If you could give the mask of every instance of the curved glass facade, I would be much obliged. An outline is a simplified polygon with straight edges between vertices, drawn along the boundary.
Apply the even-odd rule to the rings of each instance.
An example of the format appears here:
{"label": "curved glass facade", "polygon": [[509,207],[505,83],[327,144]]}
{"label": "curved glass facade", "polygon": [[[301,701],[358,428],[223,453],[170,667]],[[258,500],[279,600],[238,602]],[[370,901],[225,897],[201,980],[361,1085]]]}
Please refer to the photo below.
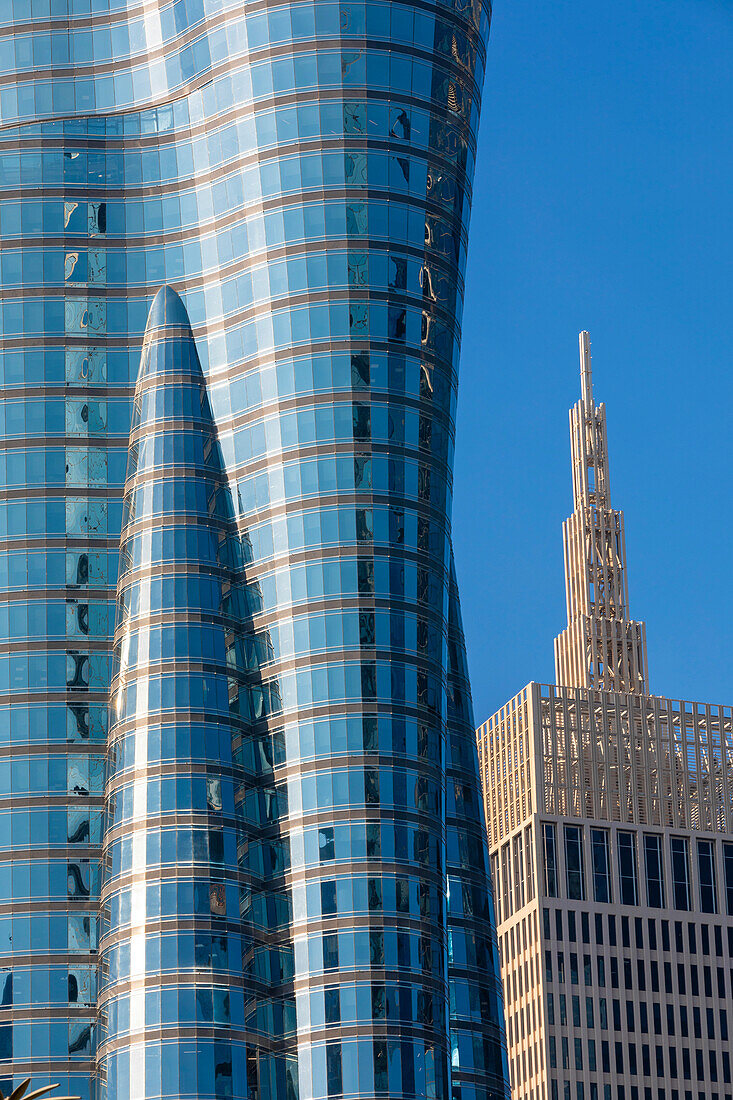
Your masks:
{"label": "curved glass facade", "polygon": [[103,856],[105,871],[101,902],[98,1058],[107,1097],[246,1096],[245,997],[240,900],[246,893],[238,870],[235,798],[244,789],[241,753],[236,751],[248,726],[237,701],[249,689],[243,664],[236,659],[246,645],[239,615],[242,555],[203,376],[185,308],[168,287],[156,296],[146,331],[134,402],[123,516],[108,753],[107,815]]}
{"label": "curved glass facade", "polygon": [[[0,791],[7,820],[0,877],[0,1083],[32,1074],[87,1098],[96,1057],[102,1085],[116,1099],[181,1095],[315,1098],[380,1094],[485,1100],[506,1096],[503,1027],[470,706],[450,547],[451,478],[464,265],[489,9],[477,0],[411,3],[313,0],[247,5],[217,0],[7,0],[0,13],[0,485]],[[161,558],[145,558],[192,484],[191,530],[206,524],[201,485],[228,485],[232,514],[216,518],[238,532],[241,562],[205,559],[237,596],[225,611],[202,588],[181,614],[197,704],[209,673],[223,692],[220,635],[225,634],[228,710],[216,750],[184,737],[172,755],[136,754],[154,726],[183,724],[176,688],[149,697],[151,720],[114,710],[104,895],[99,909],[103,782],[118,551],[134,380],[151,300],[164,282],[181,290],[199,353],[185,324],[144,346],[141,382],[154,354],[163,357],[146,423],[167,456],[146,475],[140,553],[119,577],[123,596],[133,568],[185,573],[191,551],[173,539]],[[162,836],[224,831],[227,912],[204,911],[183,881],[220,884],[220,866],[200,872],[185,839],[173,865],[153,848],[139,880],[141,804]],[[162,944],[134,995],[132,896],[143,904]],[[156,636],[174,684],[185,680],[176,626],[160,621]],[[232,803],[208,805],[205,782],[219,771]],[[210,421],[181,395],[204,391],[192,365],[199,354]],[[96,969],[102,931],[99,1048],[95,1056]],[[216,428],[216,464],[198,470],[196,456],[212,437]],[[209,1017],[208,992],[225,1002],[230,1016]],[[114,753],[134,736],[135,762]],[[198,935],[211,937],[210,955],[196,955]],[[148,677],[152,650],[133,658]],[[191,469],[182,439],[196,436]],[[163,942],[180,953],[165,967]],[[237,851],[225,846],[234,819]]]}

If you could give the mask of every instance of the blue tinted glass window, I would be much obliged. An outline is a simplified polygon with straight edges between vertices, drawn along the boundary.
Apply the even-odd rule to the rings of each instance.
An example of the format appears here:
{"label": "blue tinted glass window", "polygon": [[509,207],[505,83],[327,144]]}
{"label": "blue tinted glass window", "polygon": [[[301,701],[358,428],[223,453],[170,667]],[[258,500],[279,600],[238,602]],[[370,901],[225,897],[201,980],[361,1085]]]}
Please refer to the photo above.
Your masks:
{"label": "blue tinted glass window", "polygon": [[628,832],[619,832],[617,836],[618,848],[620,901],[626,905],[636,905],[638,901],[637,860],[635,834]]}
{"label": "blue tinted glass window", "polygon": [[674,907],[681,910],[689,910],[691,906],[689,851],[687,839],[682,837],[671,837],[670,843],[673,895]]}
{"label": "blue tinted glass window", "polygon": [[703,840],[697,840],[697,845],[700,900],[701,911],[707,913],[717,913],[717,897],[715,859],[715,845],[713,841]]}
{"label": "blue tinted glass window", "polygon": [[577,826],[565,826],[564,833],[565,845],[566,879],[567,897],[574,900],[583,900],[585,896],[585,888],[583,858],[583,839],[582,828]]}
{"label": "blue tinted glass window", "polygon": [[558,897],[557,880],[557,867],[556,834],[554,823],[543,823],[542,828],[544,859],[544,871],[545,893],[548,897]]}
{"label": "blue tinted glass window", "polygon": [[662,838],[658,835],[644,834],[644,854],[646,881],[646,896],[647,904],[651,907],[664,908],[665,901],[664,878],[662,856]]}
{"label": "blue tinted glass window", "polygon": [[594,901],[608,904],[611,900],[611,887],[609,841],[608,831],[604,829],[591,829],[591,842],[593,870]]}

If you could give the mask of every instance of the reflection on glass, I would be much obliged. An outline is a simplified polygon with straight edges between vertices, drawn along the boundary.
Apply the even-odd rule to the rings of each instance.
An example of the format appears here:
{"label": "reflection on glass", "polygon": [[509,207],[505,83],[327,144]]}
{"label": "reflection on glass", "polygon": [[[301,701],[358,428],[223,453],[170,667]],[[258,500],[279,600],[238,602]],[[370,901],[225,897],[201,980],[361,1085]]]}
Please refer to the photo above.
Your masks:
{"label": "reflection on glass", "polygon": [[584,900],[585,892],[583,858],[583,835],[581,827],[565,825],[564,830],[567,895],[569,899],[578,900]]}
{"label": "reflection on glass", "polygon": [[713,841],[697,839],[697,845],[698,867],[701,911],[705,913],[717,913],[717,899],[715,857],[715,846]]}
{"label": "reflection on glass", "polygon": [[558,897],[557,882],[557,867],[556,836],[554,824],[545,822],[542,826],[544,857],[544,871],[545,893],[548,897]]}
{"label": "reflection on glass", "polygon": [[672,869],[673,895],[675,908],[688,911],[691,907],[691,896],[689,858],[689,846],[686,838],[672,836],[670,840],[670,849]]}
{"label": "reflection on glass", "polygon": [[604,829],[591,829],[591,845],[593,868],[594,899],[598,902],[607,903],[611,902],[611,887],[609,837],[608,831]]}
{"label": "reflection on glass", "polygon": [[664,876],[662,856],[662,837],[655,834],[644,834],[644,853],[646,877],[646,888],[647,904],[651,907],[664,908],[665,904]]}
{"label": "reflection on glass", "polygon": [[617,835],[617,847],[619,866],[619,897],[622,904],[635,906],[638,902],[638,883],[636,845],[635,833],[623,831],[619,831]]}

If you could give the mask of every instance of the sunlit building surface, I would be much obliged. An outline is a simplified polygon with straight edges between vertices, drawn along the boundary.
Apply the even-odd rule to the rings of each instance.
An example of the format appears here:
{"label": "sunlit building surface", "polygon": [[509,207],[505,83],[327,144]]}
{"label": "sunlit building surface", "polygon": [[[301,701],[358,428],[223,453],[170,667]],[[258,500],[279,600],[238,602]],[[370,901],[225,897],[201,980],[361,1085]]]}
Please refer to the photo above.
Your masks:
{"label": "sunlit building surface", "polygon": [[0,877],[0,1084],[61,1082],[63,1092],[112,1098],[247,1097],[256,1100],[376,1095],[505,1100],[506,1051],[486,842],[450,530],[457,373],[469,212],[490,11],[481,1],[247,3],[224,0],[8,0],[0,6],[0,742],[3,849]]}
{"label": "sunlit building surface", "polygon": [[555,645],[557,687],[531,683],[477,730],[496,900],[513,1096],[517,1100],[732,1100],[730,1028],[733,1024],[733,709],[649,696],[644,624],[629,618],[622,512],[611,508],[604,406],[593,403],[588,333],[580,334],[582,398],[570,413],[575,511],[564,526],[568,625]]}

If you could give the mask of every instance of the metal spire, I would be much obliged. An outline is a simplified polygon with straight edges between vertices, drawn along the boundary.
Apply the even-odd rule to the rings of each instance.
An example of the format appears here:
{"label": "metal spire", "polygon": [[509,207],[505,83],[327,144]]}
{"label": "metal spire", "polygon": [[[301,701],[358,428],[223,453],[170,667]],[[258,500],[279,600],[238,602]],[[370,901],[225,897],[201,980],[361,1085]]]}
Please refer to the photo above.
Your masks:
{"label": "metal spire", "polygon": [[590,337],[588,331],[582,331],[579,335],[580,369],[581,373],[581,386],[582,400],[587,412],[591,412],[593,408],[593,392]]}
{"label": "metal spire", "polygon": [[563,525],[568,626],[555,641],[556,680],[559,685],[595,688],[644,694],[648,692],[645,625],[629,618],[623,511],[611,509],[605,411],[605,404],[594,405],[589,334],[584,330],[579,336],[581,387],[582,398],[570,412],[570,426],[573,479],[574,511]]}

